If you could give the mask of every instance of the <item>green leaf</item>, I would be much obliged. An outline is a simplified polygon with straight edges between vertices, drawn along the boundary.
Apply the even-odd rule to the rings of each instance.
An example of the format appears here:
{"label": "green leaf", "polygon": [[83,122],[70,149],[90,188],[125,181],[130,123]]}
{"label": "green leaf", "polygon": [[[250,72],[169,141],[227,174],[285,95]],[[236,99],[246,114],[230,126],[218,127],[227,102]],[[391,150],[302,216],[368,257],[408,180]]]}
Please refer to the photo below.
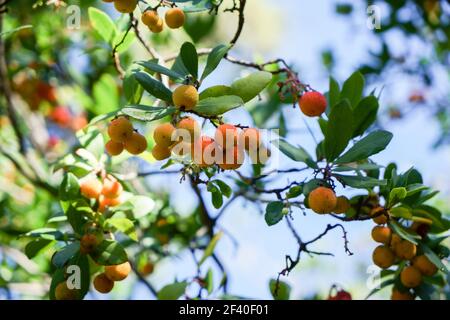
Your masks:
{"label": "green leaf", "polygon": [[181,282],[178,282],[171,284],[165,286],[158,292],[157,297],[159,300],[177,300],[185,293],[188,283],[185,281]]}
{"label": "green leaf", "polygon": [[354,73],[344,82],[340,98],[342,100],[347,98],[350,103],[350,107],[355,108],[360,101],[362,97],[365,81],[363,75],[358,71]]}
{"label": "green leaf", "polygon": [[31,25],[26,25],[22,26],[8,30],[1,32],[0,33],[0,38],[5,38],[9,35],[22,30],[33,28],[33,26]]}
{"label": "green leaf", "polygon": [[291,159],[298,162],[302,162],[306,164],[311,168],[315,168],[314,169],[318,168],[317,164],[307,152],[304,148],[300,146],[296,147],[290,144],[286,141],[282,139],[279,140],[279,144],[278,146],[281,152]]}
{"label": "green leaf", "polygon": [[59,191],[59,196],[60,200],[64,201],[73,200],[79,197],[80,195],[80,187],[78,181],[78,180],[75,175],[70,172],[65,173],[65,174],[60,186]]}
{"label": "green leaf", "polygon": [[127,254],[122,245],[115,241],[111,240],[103,240],[95,249],[91,256],[95,262],[96,262],[100,265],[106,266],[109,265],[116,265],[121,264],[129,260],[128,259]]}
{"label": "green leaf", "polygon": [[278,282],[278,290],[276,293],[277,280],[275,279],[271,279],[269,283],[270,293],[271,291],[272,297],[276,300],[289,300],[291,291],[291,287],[285,282],[281,281]]}
{"label": "green leaf", "polygon": [[290,190],[286,193],[286,197],[289,199],[295,198],[299,196],[303,193],[303,186],[294,186],[289,189]]}
{"label": "green leaf", "polygon": [[214,291],[214,281],[213,272],[212,268],[209,268],[206,275],[204,280],[205,280],[206,285],[205,286],[209,295],[210,294]]}
{"label": "green leaf", "polygon": [[368,96],[361,100],[353,111],[354,130],[353,137],[359,136],[364,134],[364,133],[376,120],[379,107],[378,99],[374,96]]}
{"label": "green leaf", "polygon": [[395,279],[390,279],[383,281],[379,286],[370,291],[370,293],[366,296],[365,300],[366,300],[374,294],[381,290],[382,289],[390,285],[393,285],[395,283]]}
{"label": "green leaf", "polygon": [[54,228],[39,228],[41,229],[36,229],[29,232],[24,235],[28,237],[47,239],[48,240],[63,240],[64,236],[64,234],[60,231]]}
{"label": "green leaf", "polygon": [[172,102],[172,94],[171,90],[167,88],[164,84],[150,76],[151,75],[141,71],[139,71],[134,73],[135,78],[148,93],[157,98],[170,103]]}
{"label": "green leaf", "polygon": [[344,154],[335,161],[337,164],[353,162],[369,158],[371,156],[380,152],[385,149],[392,139],[393,135],[389,132],[380,130],[371,133],[367,136],[356,143]]}
{"label": "green leaf", "polygon": [[98,9],[93,7],[89,7],[88,12],[89,20],[92,26],[97,32],[105,41],[109,43],[113,40],[117,33],[117,29],[114,23],[110,17],[104,12]]}
{"label": "green leaf", "polygon": [[51,244],[56,243],[52,240],[45,239],[41,238],[37,238],[37,239],[30,241],[25,247],[25,253],[28,258],[31,259],[38,255],[40,251],[41,251],[45,248]]}
{"label": "green leaf", "polygon": [[216,234],[215,234],[206,248],[201,259],[199,260],[198,265],[199,266],[201,266],[206,260],[209,257],[213,254],[215,249],[218,242],[221,238],[223,234],[224,233],[220,232]]}
{"label": "green leaf", "polygon": [[412,214],[411,210],[405,207],[396,207],[391,209],[390,208],[390,212],[391,216],[395,217],[400,218],[411,220],[412,218]]}
{"label": "green leaf", "polygon": [[213,72],[217,67],[225,55],[226,55],[230,48],[230,45],[219,45],[214,48],[208,56],[207,61],[205,68],[201,77],[201,80],[203,80]]}
{"label": "green leaf", "polygon": [[147,196],[135,195],[123,203],[118,206],[114,207],[110,209],[114,212],[131,212],[134,218],[139,219],[149,214],[154,210],[155,206],[155,201]]}
{"label": "green leaf", "polygon": [[206,89],[200,93],[200,100],[205,100],[203,99],[214,97],[227,96],[232,95],[232,91],[231,87],[223,85],[216,85],[218,86],[213,86]]}
{"label": "green leaf", "polygon": [[218,209],[223,205],[223,196],[220,190],[211,182],[209,182],[207,186],[207,189],[209,193],[210,191],[212,198],[212,203],[215,208]]}
{"label": "green leaf", "polygon": [[121,112],[135,119],[148,122],[155,121],[166,117],[171,115],[176,112],[176,108],[171,106],[167,107],[152,107],[141,105],[130,105],[121,109]]}
{"label": "green leaf", "polygon": [[120,98],[117,88],[117,83],[112,75],[105,73],[100,78],[93,86],[93,96],[95,103],[88,109],[95,114],[101,114],[111,112],[117,110],[119,106],[119,102]]}
{"label": "green leaf", "polygon": [[133,32],[128,32],[125,30],[115,36],[115,37],[112,41],[112,48],[116,48],[116,52],[120,54],[128,50],[133,43],[136,38],[135,33]]}
{"label": "green leaf", "polygon": [[57,285],[65,280],[65,278],[64,269],[62,268],[58,269],[57,269],[52,276],[52,278],[49,291],[49,298],[52,300],[56,300],[55,295],[55,289]]}
{"label": "green leaf", "polygon": [[265,215],[265,220],[268,226],[271,226],[276,224],[282,220],[284,216],[283,211],[284,207],[284,203],[280,201],[275,201],[277,202],[271,202],[267,205]]}
{"label": "green leaf", "polygon": [[150,71],[168,76],[169,77],[176,80],[183,80],[184,76],[181,74],[173,70],[171,70],[163,66],[162,66],[155,62],[151,61],[139,61],[137,63]]}
{"label": "green leaf", "polygon": [[334,177],[338,178],[341,181],[347,186],[349,186],[355,188],[365,189],[368,188],[368,189],[373,188],[379,186],[383,186],[387,184],[387,180],[379,180],[374,178],[363,176],[350,176],[334,174]]}
{"label": "green leaf", "polygon": [[123,82],[123,89],[125,97],[127,102],[131,104],[138,104],[141,100],[143,93],[143,88],[136,79],[134,75],[135,70],[131,70],[126,72]]}
{"label": "green leaf", "polygon": [[407,192],[406,188],[402,187],[398,187],[391,190],[389,197],[388,206],[389,208],[400,202],[406,197],[407,193]]}
{"label": "green leaf", "polygon": [[222,194],[228,198],[231,196],[232,192],[232,190],[230,186],[223,181],[218,179],[211,182],[215,183],[218,186]]}
{"label": "green leaf", "polygon": [[265,89],[272,80],[272,75],[270,72],[262,71],[258,71],[249,75],[244,78],[234,81],[231,85],[233,95],[236,95],[242,98],[245,103],[253,99]]}
{"label": "green leaf", "polygon": [[185,42],[182,46],[180,50],[180,56],[184,65],[191,75],[196,79],[198,78],[198,56],[197,51],[195,47],[192,43],[188,42]]}
{"label": "green leaf", "polygon": [[440,270],[446,273],[448,273],[448,270],[446,266],[441,260],[428,246],[423,243],[420,243],[419,246],[422,250],[428,259]]}
{"label": "green leaf", "polygon": [[195,106],[194,111],[200,115],[205,116],[214,116],[221,115],[229,111],[239,107],[244,104],[243,100],[237,96],[220,96],[222,97],[207,98],[203,100],[200,100],[196,107]]}
{"label": "green leaf", "polygon": [[330,109],[334,106],[339,102],[340,92],[340,87],[338,82],[332,77],[330,77],[329,82],[328,102]]}
{"label": "green leaf", "polygon": [[132,240],[137,242],[138,240],[134,224],[131,220],[127,219],[128,218],[112,217],[114,218],[110,218],[105,221],[105,226],[110,227],[112,227],[117,231],[121,232],[126,235]]}
{"label": "green leaf", "polygon": [[93,211],[88,203],[84,200],[79,201],[70,203],[65,213],[70,224],[74,231],[78,233],[83,233],[83,227],[86,221],[86,217],[93,217]]}
{"label": "green leaf", "polygon": [[348,100],[344,100],[333,107],[330,113],[324,141],[326,159],[331,162],[337,158],[346,148],[352,136],[353,131],[352,126],[353,122],[352,121],[353,115]]}
{"label": "green leaf", "polygon": [[391,219],[388,223],[388,224],[393,230],[396,233],[402,238],[409,241],[414,244],[418,245],[418,241],[416,240],[420,240],[420,236],[412,234],[405,230],[400,224],[395,221]]}
{"label": "green leaf", "polygon": [[63,268],[68,260],[72,258],[78,252],[79,252],[80,247],[80,243],[78,242],[74,242],[64,247],[60,250],[55,253],[52,258],[52,263],[55,267],[59,268]]}
{"label": "green leaf", "polygon": [[91,166],[98,166],[98,159],[103,155],[104,151],[105,142],[103,136],[99,130],[95,127],[91,127],[85,132],[80,130],[77,136],[80,144],[84,149],[78,149],[75,154],[80,157],[87,162]]}

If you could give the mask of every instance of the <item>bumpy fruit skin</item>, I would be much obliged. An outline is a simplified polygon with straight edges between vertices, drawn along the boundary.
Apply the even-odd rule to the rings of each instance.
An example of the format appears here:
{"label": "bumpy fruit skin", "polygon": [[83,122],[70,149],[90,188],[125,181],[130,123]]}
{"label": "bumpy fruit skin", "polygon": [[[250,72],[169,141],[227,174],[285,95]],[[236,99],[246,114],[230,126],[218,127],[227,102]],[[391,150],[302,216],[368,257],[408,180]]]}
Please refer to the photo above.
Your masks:
{"label": "bumpy fruit skin", "polygon": [[168,27],[174,29],[182,27],[185,21],[185,15],[183,11],[181,9],[177,8],[172,8],[167,11],[165,17],[166,23]]}
{"label": "bumpy fruit skin", "polygon": [[175,141],[172,140],[172,136],[176,129],[173,125],[169,123],[164,123],[166,124],[162,124],[155,128],[153,135],[153,137],[156,143],[157,144],[163,147],[168,147],[172,145]]}
{"label": "bumpy fruit skin", "polygon": [[199,95],[197,90],[194,86],[190,85],[182,85],[175,89],[173,93],[172,98],[174,103],[176,107],[180,108],[184,108],[186,110],[192,110],[197,104],[199,100]]}
{"label": "bumpy fruit skin", "polygon": [[114,0],[114,5],[117,11],[121,12],[122,13],[132,13],[135,9],[137,5],[138,0]]}
{"label": "bumpy fruit skin", "polygon": [[160,19],[160,18],[155,10],[147,10],[142,14],[141,19],[144,24],[149,27],[154,26],[157,24]]}
{"label": "bumpy fruit skin", "polygon": [[60,283],[55,287],[55,292],[54,292],[56,301],[57,300],[77,300],[78,298],[78,294],[77,290],[72,290],[67,287],[67,285],[66,281],[64,281]]}
{"label": "bumpy fruit skin", "polygon": [[124,150],[124,146],[123,143],[119,142],[116,142],[112,140],[111,140],[106,143],[105,148],[107,152],[110,156],[116,156],[120,155],[123,151]]}
{"label": "bumpy fruit skin", "polygon": [[[200,126],[196,120],[190,117],[185,117],[178,122],[176,126],[178,131],[177,134],[182,140],[188,142],[192,143],[200,138],[201,130]],[[187,136],[189,133],[189,137]]]}
{"label": "bumpy fruit skin", "polygon": [[194,162],[196,164],[200,167],[203,168],[213,165],[216,161],[216,156],[217,146],[215,142],[212,138],[206,136],[202,136],[200,139],[195,142],[192,146],[193,148],[191,152],[191,155]]}
{"label": "bumpy fruit skin", "polygon": [[156,144],[153,148],[152,151],[152,155],[157,161],[161,161],[170,158],[171,154],[171,152],[170,148],[161,146],[161,145]]}
{"label": "bumpy fruit skin", "polygon": [[372,230],[371,234],[374,241],[385,244],[389,244],[390,243],[391,235],[391,231],[388,227],[376,226],[372,229]]}
{"label": "bumpy fruit skin", "polygon": [[239,141],[240,145],[244,146],[244,147],[246,151],[253,150],[258,150],[262,142],[261,139],[261,134],[259,130],[255,128],[247,128],[242,131],[239,137]]}
{"label": "bumpy fruit skin", "polygon": [[403,285],[408,288],[413,288],[419,286],[422,281],[422,275],[418,269],[416,267],[412,266],[408,266],[403,269],[400,275],[400,279]]}
{"label": "bumpy fruit skin", "polygon": [[138,155],[142,153],[146,150],[148,145],[146,140],[144,136],[134,131],[132,135],[124,144],[125,149],[131,154],[134,155]]}
{"label": "bumpy fruit skin", "polygon": [[229,124],[223,124],[218,127],[217,128],[215,132],[215,140],[218,145],[224,149],[228,149],[236,147],[238,145],[239,133],[238,128],[233,125]]}
{"label": "bumpy fruit skin", "polygon": [[396,289],[393,289],[391,296],[391,300],[414,300],[414,296],[412,295],[408,292],[402,292]]}
{"label": "bumpy fruit skin", "polygon": [[[388,220],[388,219],[385,212],[386,211],[382,206],[375,208],[370,212],[370,216],[376,216],[373,220],[376,224],[381,225],[386,224]],[[381,212],[384,212],[382,215]]]}
{"label": "bumpy fruit skin", "polygon": [[224,170],[235,170],[241,167],[244,161],[245,157],[245,155],[243,151],[237,146],[232,149],[227,149],[223,150],[223,159],[220,159],[222,160],[218,162],[219,167]]}
{"label": "bumpy fruit skin", "polygon": [[81,237],[80,242],[80,252],[84,254],[88,254],[94,251],[99,242],[99,241],[96,235],[94,234],[85,234]]}
{"label": "bumpy fruit skin", "polygon": [[102,184],[96,177],[92,177],[82,181],[80,184],[80,191],[83,196],[89,199],[96,199],[100,196],[102,189]]}
{"label": "bumpy fruit skin", "polygon": [[107,198],[116,198],[120,196],[123,190],[123,188],[120,182],[112,176],[108,175],[106,179],[104,179],[103,184],[103,186],[101,194],[105,196]]}
{"label": "bumpy fruit skin", "polygon": [[307,116],[312,117],[316,117],[321,115],[326,109],[327,105],[327,101],[325,97],[321,93],[317,92],[307,92],[302,95],[299,101],[300,108],[303,113]]}
{"label": "bumpy fruit skin", "polygon": [[130,139],[134,133],[132,124],[129,120],[124,117],[120,117],[111,121],[108,128],[108,134],[111,140],[112,140],[119,143],[124,143]]}
{"label": "bumpy fruit skin", "polygon": [[113,281],[107,277],[105,273],[101,273],[94,278],[93,284],[95,289],[99,292],[103,294],[109,293],[113,288],[114,286],[114,281]]}
{"label": "bumpy fruit skin", "polygon": [[161,33],[163,31],[164,27],[164,23],[162,19],[159,19],[155,25],[149,26],[150,31],[154,33]]}
{"label": "bumpy fruit skin", "polygon": [[318,187],[311,192],[308,197],[308,203],[310,208],[316,213],[321,214],[331,213],[334,209],[336,207],[337,201],[336,195],[332,189],[324,187]]}
{"label": "bumpy fruit skin", "polygon": [[403,240],[395,246],[395,252],[398,257],[405,260],[409,260],[413,259],[416,255],[417,251],[417,249],[416,245],[406,240]]}
{"label": "bumpy fruit skin", "polygon": [[343,196],[339,196],[341,197],[337,197],[337,202],[336,206],[333,211],[334,213],[338,214],[342,214],[347,212],[350,208],[350,203],[347,197]]}
{"label": "bumpy fruit skin", "polygon": [[395,256],[392,250],[386,246],[381,245],[383,246],[378,246],[373,252],[372,259],[373,257],[373,262],[378,266],[383,269],[386,269],[390,267],[394,264],[395,260]]}
{"label": "bumpy fruit skin", "polygon": [[438,269],[425,255],[421,255],[416,257],[413,259],[413,266],[417,268],[423,275],[429,276],[433,276],[438,270]]}
{"label": "bumpy fruit skin", "polygon": [[131,266],[129,262],[126,262],[118,265],[106,266],[105,269],[105,274],[110,280],[115,281],[121,281],[125,279],[127,277],[131,270]]}

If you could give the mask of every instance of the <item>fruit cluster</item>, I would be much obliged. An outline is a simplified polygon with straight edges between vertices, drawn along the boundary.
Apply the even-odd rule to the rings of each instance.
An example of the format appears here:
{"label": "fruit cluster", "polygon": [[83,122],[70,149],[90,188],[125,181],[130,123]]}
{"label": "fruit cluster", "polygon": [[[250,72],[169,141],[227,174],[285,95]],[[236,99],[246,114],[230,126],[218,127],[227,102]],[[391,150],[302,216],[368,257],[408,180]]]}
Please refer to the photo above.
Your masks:
{"label": "fruit cluster", "polygon": [[[151,32],[155,33],[159,33],[163,31],[164,23],[163,19],[159,16],[157,10],[151,9],[144,12],[141,17],[142,22],[149,28]],[[179,8],[174,7],[168,10],[165,15],[165,20],[168,27],[172,29],[176,29],[182,27],[185,21],[185,15],[183,11]]]}
{"label": "fruit cluster", "polygon": [[315,213],[322,214],[334,213],[339,214],[346,213],[350,208],[350,203],[347,197],[343,196],[337,197],[333,189],[327,187],[321,186],[311,191],[308,197],[308,205]]}
{"label": "fruit cluster", "polygon": [[[414,300],[414,295],[412,290],[422,284],[422,276],[433,276],[439,269],[429,260],[427,256],[420,252],[415,244],[405,239],[403,239],[389,227],[384,225],[388,222],[388,215],[384,214],[385,212],[384,208],[380,207],[374,209],[372,215],[377,216],[372,220],[377,224],[372,231],[372,238],[377,242],[383,244],[374,249],[373,255],[373,262],[382,269],[387,269],[404,261],[406,264],[400,272],[400,283],[394,286],[391,298],[393,300]],[[416,232],[424,225],[416,222],[410,228],[411,231]]]}
{"label": "fruit cluster", "polygon": [[103,213],[109,208],[119,205],[122,201],[122,197],[123,187],[121,183],[111,175],[107,175],[101,182],[97,177],[93,177],[89,176],[80,182],[80,191],[83,196],[89,199],[93,199],[97,201],[98,207],[98,212]]}
{"label": "fruit cluster", "polygon": [[108,154],[112,156],[116,156],[122,153],[124,149],[130,153],[134,155],[138,155],[144,152],[147,148],[147,141],[144,136],[140,134],[134,129],[132,124],[128,118],[121,116],[111,121],[108,128],[108,133],[110,140],[106,143],[105,147]]}
{"label": "fruit cluster", "polygon": [[115,282],[124,280],[127,277],[131,270],[131,266],[128,261],[118,265],[105,266],[104,272],[97,275],[94,279],[93,284],[95,289],[99,292],[105,294],[110,292],[113,288]]}

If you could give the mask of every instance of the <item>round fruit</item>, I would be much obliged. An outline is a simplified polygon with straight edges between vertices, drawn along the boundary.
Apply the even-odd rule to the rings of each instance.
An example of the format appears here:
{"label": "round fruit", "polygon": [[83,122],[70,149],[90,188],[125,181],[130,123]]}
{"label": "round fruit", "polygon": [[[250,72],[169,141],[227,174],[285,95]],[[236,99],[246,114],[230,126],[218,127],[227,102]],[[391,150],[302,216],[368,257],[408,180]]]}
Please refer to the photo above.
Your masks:
{"label": "round fruit", "polygon": [[135,9],[137,5],[138,0],[114,0],[114,5],[117,11],[121,12],[122,13],[132,13]]}
{"label": "round fruit", "polygon": [[241,167],[244,161],[245,157],[243,150],[242,150],[237,146],[232,149],[227,149],[223,150],[223,159],[218,160],[218,164],[221,169],[226,170],[235,170]]}
{"label": "round fruit", "polygon": [[171,154],[171,152],[170,148],[161,146],[157,144],[153,147],[152,152],[152,154],[154,158],[158,161],[161,161],[170,158]]}
{"label": "round fruit", "polygon": [[311,192],[308,197],[308,203],[310,208],[315,212],[320,214],[331,213],[334,209],[336,207],[337,201],[336,195],[332,189],[324,187],[318,187]]}
{"label": "round fruit", "polygon": [[314,117],[319,116],[326,110],[327,105],[327,101],[325,97],[321,93],[317,92],[305,92],[301,97],[299,101],[300,108],[302,112],[306,115],[310,117]]}
{"label": "round fruit", "polygon": [[159,33],[163,31],[164,27],[164,23],[162,19],[160,18],[155,25],[149,26],[150,31],[154,33]]}
{"label": "round fruit", "polygon": [[107,198],[115,198],[119,197],[123,190],[123,188],[120,182],[112,176],[108,175],[106,179],[105,178],[103,182],[102,195],[103,195]]}
{"label": "round fruit", "polygon": [[371,213],[370,211],[370,216],[375,216],[373,219],[374,222],[379,225],[382,225],[387,223],[388,219],[386,215],[386,211],[383,207],[379,206],[379,207],[372,209]]}
{"label": "round fruit", "polygon": [[162,124],[155,128],[153,135],[153,137],[156,143],[157,144],[163,147],[168,147],[172,145],[175,141],[172,139],[173,133],[174,133],[176,129],[173,125],[169,123],[164,123],[166,124]]}
{"label": "round fruit", "polygon": [[129,262],[128,261],[126,262],[118,265],[106,266],[105,269],[105,273],[108,278],[113,281],[121,281],[125,279],[127,277],[131,270],[131,266]]}
{"label": "round fruit", "polygon": [[69,289],[66,281],[64,281],[60,283],[55,287],[55,292],[54,292],[56,301],[57,300],[75,300],[78,298],[78,294],[77,290],[73,289]]}
{"label": "round fruit", "polygon": [[114,281],[108,278],[106,274],[105,273],[101,273],[95,277],[93,282],[94,286],[95,289],[99,292],[104,294],[108,293],[113,289],[114,285]]}
{"label": "round fruit", "polygon": [[112,140],[111,140],[106,143],[105,148],[107,152],[110,156],[116,156],[120,155],[123,151],[124,150],[124,146],[122,142],[116,142]]}
{"label": "round fruit", "polygon": [[438,269],[425,255],[421,255],[416,257],[413,259],[413,266],[417,268],[423,275],[429,276],[433,276],[438,270]]}
{"label": "round fruit", "polygon": [[142,22],[149,27],[154,26],[157,24],[160,19],[160,18],[155,10],[148,10],[144,12],[141,17]]}
{"label": "round fruit", "polygon": [[395,260],[395,256],[392,250],[386,246],[381,245],[376,248],[373,252],[372,258],[374,263],[381,268],[386,269],[390,267],[394,264]]}
{"label": "round fruit", "polygon": [[391,236],[391,232],[390,228],[386,227],[379,226],[375,226],[372,230],[372,232],[371,234],[374,241],[385,244],[389,244],[390,242]]}
{"label": "round fruit", "polygon": [[93,234],[85,234],[81,237],[80,242],[80,251],[85,254],[87,254],[93,252],[99,242],[97,236]]}
{"label": "round fruit", "polygon": [[417,249],[416,245],[406,240],[403,240],[395,246],[395,252],[398,257],[402,259],[409,260],[413,259],[416,255],[417,251]]}
{"label": "round fruit", "polygon": [[393,289],[391,297],[391,300],[414,300],[414,296],[412,295],[408,292],[402,292],[396,289]]}
{"label": "round fruit", "polygon": [[80,191],[83,196],[89,199],[97,199],[100,195],[103,187],[101,182],[95,177],[91,177],[81,181],[80,184]]}
{"label": "round fruit", "polygon": [[400,275],[400,279],[403,285],[408,288],[413,288],[419,286],[422,281],[422,276],[420,272],[416,267],[412,266],[408,266],[403,269]]}
{"label": "round fruit", "polygon": [[396,234],[392,234],[390,244],[391,248],[395,250],[396,245],[400,243],[402,240],[402,238]]}
{"label": "round fruit", "polygon": [[347,197],[343,196],[339,196],[341,197],[337,197],[337,202],[336,206],[333,211],[334,213],[338,214],[342,214],[347,212],[350,208],[350,203]]}
{"label": "round fruit", "polygon": [[144,136],[134,131],[132,135],[124,144],[125,149],[131,154],[136,155],[138,155],[144,152],[147,148],[147,141]]}
{"label": "round fruit", "polygon": [[109,125],[108,130],[108,134],[111,139],[112,140],[116,142],[124,143],[130,139],[134,133],[132,124],[127,118],[123,117],[119,117],[119,118],[112,120]]}
{"label": "round fruit", "polygon": [[197,121],[190,117],[185,117],[178,122],[176,128],[177,126],[177,136],[182,140],[187,142],[191,142],[191,143],[199,139],[201,133],[201,129]]}
{"label": "round fruit", "polygon": [[167,11],[165,17],[166,23],[170,28],[174,29],[182,27],[185,21],[185,15],[183,11],[181,9],[177,8],[172,8]]}
{"label": "round fruit", "polygon": [[171,152],[178,156],[185,156],[191,153],[192,149],[192,144],[187,142],[182,141],[182,142],[177,143],[172,147],[170,149]]}
{"label": "round fruit", "polygon": [[215,142],[211,137],[203,136],[193,144],[191,153],[194,163],[201,167],[205,167],[213,165],[216,161],[216,156],[217,146]]}
{"label": "round fruit", "polygon": [[215,136],[215,140],[219,146],[220,146],[224,149],[235,148],[238,144],[239,133],[238,128],[233,125],[229,124],[222,124],[216,129]]}
{"label": "round fruit", "polygon": [[194,86],[190,85],[182,85],[175,89],[175,90],[172,97],[175,105],[176,106],[180,108],[184,108],[186,110],[192,110],[197,104],[199,100],[199,95],[197,90]]}
{"label": "round fruit", "polygon": [[149,274],[153,273],[154,269],[154,264],[150,262],[147,262],[142,268],[141,274],[142,273],[144,276],[151,275]]}
{"label": "round fruit", "polygon": [[254,128],[246,128],[248,129],[244,129],[240,135],[239,140],[240,138],[240,144],[244,146],[245,150],[249,151],[250,150],[258,150],[262,142],[261,139],[261,135],[259,130]]}
{"label": "round fruit", "polygon": [[98,211],[102,213],[106,211],[107,208],[109,208],[117,206],[122,203],[122,200],[120,196],[115,198],[108,198],[104,196],[101,196],[100,198]]}

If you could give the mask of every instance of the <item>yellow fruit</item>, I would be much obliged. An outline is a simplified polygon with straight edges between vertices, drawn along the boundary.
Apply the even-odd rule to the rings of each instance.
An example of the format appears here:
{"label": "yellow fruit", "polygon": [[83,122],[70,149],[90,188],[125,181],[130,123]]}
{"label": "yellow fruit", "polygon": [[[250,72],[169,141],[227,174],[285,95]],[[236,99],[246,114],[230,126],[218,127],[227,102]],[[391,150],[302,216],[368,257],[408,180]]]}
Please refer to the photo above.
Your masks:
{"label": "yellow fruit", "polygon": [[199,100],[199,95],[197,90],[194,86],[190,85],[182,85],[175,89],[175,90],[172,97],[175,105],[176,106],[180,108],[184,108],[186,110],[192,110],[197,104]]}
{"label": "yellow fruit", "polygon": [[196,164],[200,167],[203,168],[213,165],[216,161],[216,156],[217,146],[212,138],[206,136],[202,136],[202,137],[193,144],[192,143],[192,148],[191,155],[194,162]]}
{"label": "yellow fruit", "polygon": [[395,246],[395,252],[398,257],[405,260],[409,260],[413,259],[416,255],[417,251],[416,245],[406,240],[403,240]]}
{"label": "yellow fruit", "polygon": [[123,188],[120,182],[112,176],[110,175],[109,174],[103,182],[103,186],[101,194],[108,198],[115,198],[119,197],[123,190]]}
{"label": "yellow fruit", "polygon": [[395,246],[402,241],[402,238],[396,234],[392,234],[391,241],[390,240],[390,245],[392,249],[395,249]]}
{"label": "yellow fruit", "polygon": [[80,191],[83,196],[89,199],[96,199],[100,196],[102,189],[102,184],[96,177],[92,177],[84,180],[80,183]]}
{"label": "yellow fruit", "polygon": [[127,140],[124,144],[125,149],[131,154],[136,155],[138,155],[144,152],[147,148],[147,142],[144,136],[134,131],[131,137],[131,138]]}
{"label": "yellow fruit", "polygon": [[329,188],[323,187],[318,187],[311,192],[308,197],[308,203],[310,208],[315,212],[320,214],[331,213],[336,206],[337,202],[336,196],[333,190]]}
{"label": "yellow fruit", "polygon": [[114,5],[117,11],[121,12],[122,13],[132,13],[135,9],[137,5],[138,0],[114,0]]}
{"label": "yellow fruit", "polygon": [[422,276],[420,272],[416,267],[412,266],[408,266],[403,269],[400,275],[400,279],[403,285],[408,288],[413,288],[419,286],[422,281]]}
{"label": "yellow fruit", "polygon": [[215,132],[215,140],[217,144],[225,150],[226,149],[234,148],[238,145],[239,133],[238,128],[233,125],[229,124],[223,124],[218,127],[217,128]]}
{"label": "yellow fruit", "polygon": [[374,241],[385,244],[389,244],[390,243],[391,235],[391,230],[387,227],[377,226],[372,229],[372,233],[371,234]]}
{"label": "yellow fruit", "polygon": [[261,135],[259,130],[255,128],[248,128],[243,130],[239,137],[239,141],[242,146],[244,146],[245,150],[249,151],[250,150],[258,150],[262,142],[261,139]]}
{"label": "yellow fruit", "polygon": [[141,272],[144,276],[151,275],[149,274],[153,273],[154,269],[154,264],[150,262],[147,262],[142,268]]}
{"label": "yellow fruit", "polygon": [[57,300],[74,300],[78,299],[78,291],[75,289],[69,289],[67,285],[66,281],[64,281],[60,283],[55,287],[55,292],[54,292],[56,301]]}
{"label": "yellow fruit", "polygon": [[141,17],[142,22],[149,27],[154,26],[157,24],[160,19],[160,18],[155,10],[148,10],[144,12]]}
{"label": "yellow fruit", "polygon": [[417,268],[423,275],[429,276],[433,276],[438,270],[438,269],[425,255],[421,255],[416,257],[413,259],[413,266]]}
{"label": "yellow fruit", "polygon": [[245,157],[243,150],[242,150],[237,146],[232,149],[227,149],[223,151],[223,159],[219,160],[218,159],[218,164],[221,169],[226,170],[235,170],[241,167],[244,161]]}
{"label": "yellow fruit", "polygon": [[327,101],[325,97],[321,93],[317,92],[307,92],[302,95],[299,101],[300,108],[303,113],[307,116],[312,117],[316,117],[321,115],[326,109],[327,105]]}
{"label": "yellow fruit", "polygon": [[168,147],[172,145],[175,141],[171,139],[176,129],[173,125],[169,123],[164,123],[166,124],[162,124],[155,128],[153,135],[153,137],[156,143],[157,144],[163,147]]}
{"label": "yellow fruit", "polygon": [[380,206],[371,210],[370,215],[371,216],[377,216],[373,218],[373,220],[374,222],[379,225],[382,225],[387,223],[388,219],[386,215],[387,214],[385,209],[384,208]]}
{"label": "yellow fruit", "polygon": [[106,266],[105,269],[105,274],[110,280],[115,281],[121,281],[125,279],[127,277],[131,270],[131,266],[129,262],[126,262],[118,265]]}
{"label": "yellow fruit", "polygon": [[161,161],[170,158],[171,154],[171,152],[170,148],[161,146],[157,144],[153,147],[152,152],[152,154],[154,158],[158,161]]}
{"label": "yellow fruit", "polygon": [[119,118],[112,120],[109,125],[108,130],[108,134],[111,139],[112,140],[118,143],[124,143],[132,137],[133,133],[133,128],[132,124],[127,118],[123,117],[119,117]]}
{"label": "yellow fruit", "polygon": [[150,31],[154,33],[159,33],[163,31],[164,27],[164,23],[162,19],[159,19],[155,25],[153,25],[149,26]]}
{"label": "yellow fruit", "polygon": [[114,285],[114,281],[108,278],[106,274],[105,273],[101,273],[95,277],[93,282],[94,286],[95,289],[99,292],[104,294],[108,293],[113,289]]}
{"label": "yellow fruit", "polygon": [[338,214],[342,214],[347,212],[350,208],[350,203],[347,197],[343,196],[339,196],[341,197],[337,197],[337,202],[336,206],[333,211],[334,213]]}
{"label": "yellow fruit", "polygon": [[390,267],[394,264],[395,260],[395,256],[392,250],[386,246],[383,245],[376,247],[374,251],[372,257],[374,263],[381,268],[386,269]]}
{"label": "yellow fruit", "polygon": [[396,289],[393,289],[391,297],[391,300],[414,300],[414,296],[412,295],[408,292],[402,292]]}
{"label": "yellow fruit", "polygon": [[197,121],[190,117],[185,117],[178,122],[176,128],[177,126],[177,136],[182,139],[181,140],[192,143],[200,138],[201,130],[201,129]]}
{"label": "yellow fruit", "polygon": [[183,11],[181,9],[177,8],[172,8],[167,11],[165,17],[166,23],[168,27],[174,29],[182,27],[185,21],[185,15]]}
{"label": "yellow fruit", "polygon": [[123,151],[124,150],[124,146],[122,142],[116,142],[112,140],[111,140],[106,143],[105,148],[108,154],[112,156],[116,156],[120,155]]}

